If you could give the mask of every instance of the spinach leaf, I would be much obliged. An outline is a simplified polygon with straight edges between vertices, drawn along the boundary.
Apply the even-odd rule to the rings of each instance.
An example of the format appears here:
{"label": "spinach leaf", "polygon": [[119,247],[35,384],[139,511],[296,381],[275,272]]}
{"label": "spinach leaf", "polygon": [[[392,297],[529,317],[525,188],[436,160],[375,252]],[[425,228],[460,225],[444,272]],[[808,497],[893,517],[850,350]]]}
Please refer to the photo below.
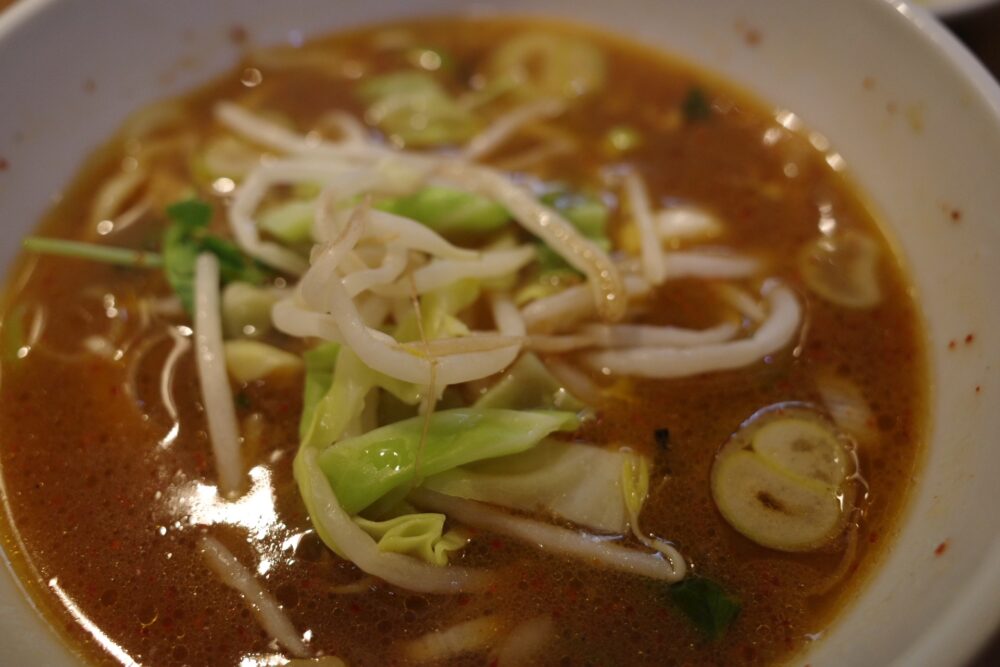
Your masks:
{"label": "spinach leaf", "polygon": [[669,587],[668,592],[669,598],[678,609],[693,622],[698,629],[711,639],[717,639],[723,635],[739,613],[741,606],[737,599],[726,592],[720,585],[709,579],[698,576],[693,576]]}
{"label": "spinach leaf", "polygon": [[196,199],[189,199],[169,206],[166,212],[171,221],[164,234],[162,246],[163,261],[167,279],[189,313],[193,311],[195,267],[197,256],[202,252],[211,252],[219,258],[221,279],[225,283],[239,280],[253,284],[261,284],[265,278],[265,273],[253,260],[246,257],[232,242],[210,233],[208,229],[212,216],[212,207],[206,202]]}

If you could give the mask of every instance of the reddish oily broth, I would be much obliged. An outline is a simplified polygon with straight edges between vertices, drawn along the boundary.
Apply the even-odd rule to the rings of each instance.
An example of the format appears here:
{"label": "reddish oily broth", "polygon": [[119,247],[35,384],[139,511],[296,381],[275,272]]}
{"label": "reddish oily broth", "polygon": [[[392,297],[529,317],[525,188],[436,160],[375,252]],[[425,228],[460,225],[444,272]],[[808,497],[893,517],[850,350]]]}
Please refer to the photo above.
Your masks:
{"label": "reddish oily broth", "polygon": [[[98,665],[130,658],[147,665],[278,664],[240,660],[282,653],[240,599],[207,566],[197,547],[202,534],[213,535],[255,573],[314,651],[338,656],[351,665],[402,664],[405,641],[491,614],[508,630],[525,618],[550,616],[555,631],[532,661],[555,665],[770,664],[789,657],[823,632],[878,559],[878,550],[890,539],[912,477],[920,442],[926,382],[916,311],[905,276],[856,193],[802,134],[782,131],[771,111],[727,84],[626,42],[558,24],[501,20],[462,23],[440,20],[374,28],[334,36],[304,47],[339,57],[335,76],[315,67],[283,68],[250,59],[234,72],[181,99],[184,149],[155,151],[156,132],[137,145],[122,134],[89,160],[40,227],[44,235],[100,241],[88,217],[102,184],[136,164],[160,175],[148,210],[109,243],[156,251],[166,221],[162,204],[183,197],[189,183],[217,209],[212,228],[228,235],[220,214],[227,200],[198,175],[193,156],[207,135],[220,132],[211,110],[221,100],[237,100],[309,130],[332,108],[363,118],[366,109],[354,93],[359,80],[405,67],[419,48],[434,48],[449,57],[437,74],[456,90],[478,75],[495,46],[528,29],[580,36],[601,48],[608,67],[603,89],[535,132],[521,132],[486,160],[495,165],[532,147],[548,132],[568,137],[578,148],[530,167],[530,176],[605,193],[615,245],[628,236],[626,211],[602,177],[609,166],[631,164],[644,176],[653,202],[686,201],[708,208],[726,225],[718,243],[764,260],[804,304],[805,324],[795,355],[788,347],[744,368],[667,380],[602,378],[604,397],[574,437],[587,442],[626,445],[651,460],[650,493],[642,512],[642,530],[673,541],[693,566],[739,600],[743,610],[722,637],[710,641],[671,604],[663,584],[543,553],[506,536],[479,530],[451,562],[500,572],[486,591],[453,595],[419,595],[371,578],[327,549],[313,531],[292,474],[302,400],[300,371],[233,386],[244,442],[241,456],[254,484],[235,505],[214,501],[215,471],[193,355],[180,356],[173,381],[179,432],[168,439],[173,420],[158,396],[162,369],[173,347],[168,324],[189,324],[186,314],[143,314],[151,299],[171,298],[163,272],[40,255],[22,258],[6,295],[4,337],[37,305],[46,313],[44,331],[29,352],[4,356],[0,406],[0,446],[7,520],[5,546],[34,600],[73,646]],[[787,553],[761,547],[734,530],[715,507],[709,481],[715,452],[757,410],[784,402],[822,403],[817,376],[823,372],[853,381],[870,403],[873,440],[857,445],[858,466],[868,486],[860,525],[815,552]],[[795,260],[826,218],[878,241],[880,303],[862,311],[837,306],[809,291]],[[666,283],[648,300],[642,322],[704,329],[718,322],[724,307],[712,283],[686,278]],[[114,336],[123,356],[86,353],[80,342],[88,336]],[[608,130],[627,125],[641,137],[639,144],[619,153],[609,144]],[[297,353],[309,344],[272,331],[264,340]],[[450,659],[447,664],[485,664],[489,648]],[[143,355],[128,390],[130,360]],[[856,555],[843,564],[848,542],[856,539]],[[339,587],[357,582],[361,592],[345,594]],[[477,309],[468,321],[489,319]]]}

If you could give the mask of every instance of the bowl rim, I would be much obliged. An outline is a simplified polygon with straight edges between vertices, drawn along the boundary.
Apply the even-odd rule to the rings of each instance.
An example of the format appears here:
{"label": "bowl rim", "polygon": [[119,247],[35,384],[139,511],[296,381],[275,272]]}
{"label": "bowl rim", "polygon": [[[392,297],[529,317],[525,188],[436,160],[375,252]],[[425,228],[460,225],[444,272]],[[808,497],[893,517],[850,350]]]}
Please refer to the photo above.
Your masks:
{"label": "bowl rim", "polygon": [[[950,660],[960,664],[968,663],[984,650],[991,638],[1000,632],[1000,555],[1000,540],[994,540],[993,546],[963,587],[952,595],[948,605],[943,608],[932,626],[894,660],[895,666],[947,664]],[[1000,128],[1000,84],[973,53],[928,8],[911,4],[906,0],[881,0],[896,10],[913,30],[930,41],[955,74],[968,82],[977,97],[988,108],[996,127]],[[994,0],[983,0],[976,3],[977,9]],[[964,8],[954,16],[968,11]],[[952,14],[945,11],[942,16]]]}
{"label": "bowl rim", "polygon": [[[892,662],[897,667],[912,665],[961,664],[968,663],[985,648],[992,637],[1000,633],[1000,558],[1000,539],[997,539],[963,586],[954,593],[935,621],[918,640],[903,650]],[[942,20],[960,18],[980,11],[994,4],[998,0],[973,0],[954,7],[939,9],[913,4],[916,0],[861,0],[886,5],[901,16],[901,25],[906,25],[934,48],[938,57],[948,64],[955,76],[966,81],[975,95],[988,110],[996,127],[1000,130],[1000,84],[973,53],[944,24]],[[0,43],[39,16],[64,4],[67,0],[18,0],[0,12]],[[7,572],[0,574],[14,579],[14,588],[23,595],[23,610],[41,614],[11,566],[6,553],[1,553]],[[58,633],[49,628],[51,642],[60,644],[69,654],[80,656]],[[916,499],[911,495],[904,512],[911,508]],[[40,618],[41,623],[50,627],[48,619]],[[850,603],[843,613],[850,613]]]}

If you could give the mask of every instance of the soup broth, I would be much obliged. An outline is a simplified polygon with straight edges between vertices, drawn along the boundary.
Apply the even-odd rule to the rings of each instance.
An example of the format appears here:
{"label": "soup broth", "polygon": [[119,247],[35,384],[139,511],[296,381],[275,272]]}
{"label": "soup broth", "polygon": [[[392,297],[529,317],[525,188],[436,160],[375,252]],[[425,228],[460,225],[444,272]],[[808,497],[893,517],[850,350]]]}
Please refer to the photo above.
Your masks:
{"label": "soup broth", "polygon": [[[918,459],[926,382],[918,316],[904,271],[832,151],[790,113],[768,107],[726,82],[616,37],[556,23],[505,19],[441,20],[372,27],[289,48],[249,49],[239,68],[189,95],[140,112],[86,164],[42,223],[38,234],[140,251],[132,266],[27,252],[12,276],[4,307],[0,445],[6,515],[5,548],[37,604],[74,648],[95,664],[198,665],[278,665],[295,656],[206,561],[206,535],[222,544],[276,602],[306,648],[303,658],[335,655],[351,666],[428,663],[443,664],[636,665],[756,665],[782,662],[822,635],[890,541]],[[230,389],[240,436],[238,489],[224,498],[198,363],[198,326],[176,297],[176,280],[152,265],[166,252],[167,205],[194,197],[208,204],[216,238],[235,238],[226,218],[255,170],[284,157],[281,149],[242,136],[218,116],[218,104],[228,101],[307,143],[352,141],[381,150],[455,157],[496,120],[555,96],[559,110],[536,114],[476,160],[561,212],[559,197],[582,197],[605,214],[606,249],[625,271],[648,277],[647,239],[637,221],[645,189],[665,254],[749,258],[755,269],[714,276],[678,269],[629,303],[628,323],[702,331],[729,324],[749,341],[778,309],[775,284],[788,291],[801,314],[790,341],[736,366],[687,373],[621,372],[627,353],[575,343],[569,337],[626,335],[596,314],[580,330],[566,331],[531,306],[587,280],[564,261],[519,266],[481,294],[508,294],[529,328],[518,354],[530,349],[585,406],[578,424],[552,436],[556,442],[627,452],[647,468],[648,495],[630,530],[605,539],[653,558],[650,535],[670,543],[687,563],[687,578],[676,584],[548,550],[505,531],[448,518],[445,527],[467,542],[438,566],[491,572],[489,585],[448,594],[410,589],[372,575],[329,548],[315,529],[292,467],[301,442],[304,372],[301,362],[243,381],[230,369]],[[760,544],[767,539],[719,509],[724,445],[737,434],[802,407],[836,435],[847,458],[843,515],[818,546],[781,550]],[[383,425],[469,407],[499,377],[491,374],[451,385],[431,409],[407,406],[382,389],[361,420]],[[490,231],[439,230],[454,245],[494,251],[541,244],[511,221]],[[705,580],[738,613],[706,622],[680,600],[676,586]],[[236,333],[300,357],[320,339],[242,320]],[[492,510],[577,534],[607,533],[552,512],[491,503]],[[317,188],[307,179],[279,183],[265,194],[260,208],[316,198]],[[493,330],[490,296],[483,296],[451,318],[457,328]],[[411,307],[432,307],[404,290],[378,326],[392,335]],[[284,299],[297,277],[263,261],[247,263]],[[414,642],[465,623],[466,650],[430,648]],[[344,211],[380,207],[379,196],[357,190],[337,204]],[[402,99],[377,91],[386,74],[411,76]],[[308,267],[309,244],[285,243]],[[273,241],[289,230],[278,225],[262,236]],[[760,491],[760,502],[783,503]]]}

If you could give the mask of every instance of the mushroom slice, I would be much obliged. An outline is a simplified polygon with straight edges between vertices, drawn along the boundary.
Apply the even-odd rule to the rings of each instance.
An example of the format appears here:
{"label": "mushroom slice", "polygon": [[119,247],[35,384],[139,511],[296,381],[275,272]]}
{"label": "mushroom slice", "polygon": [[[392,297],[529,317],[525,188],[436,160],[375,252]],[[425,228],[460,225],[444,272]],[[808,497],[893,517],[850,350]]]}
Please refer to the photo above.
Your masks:
{"label": "mushroom slice", "polygon": [[726,521],[744,536],[763,546],[782,551],[797,552],[814,550],[827,544],[842,532],[854,500],[853,485],[848,481],[854,472],[848,441],[822,416],[805,407],[782,408],[758,412],[740,428],[718,452],[712,471],[711,482],[713,499]]}

